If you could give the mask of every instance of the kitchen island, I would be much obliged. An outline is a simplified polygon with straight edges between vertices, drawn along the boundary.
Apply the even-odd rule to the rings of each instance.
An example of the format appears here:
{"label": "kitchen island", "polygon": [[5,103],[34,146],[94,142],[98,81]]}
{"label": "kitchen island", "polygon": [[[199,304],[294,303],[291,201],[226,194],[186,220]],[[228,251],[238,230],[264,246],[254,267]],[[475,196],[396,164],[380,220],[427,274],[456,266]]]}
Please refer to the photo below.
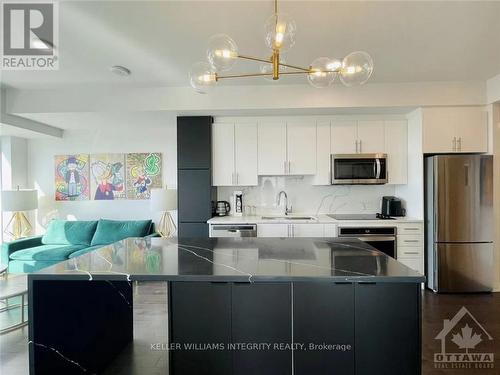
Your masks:
{"label": "kitchen island", "polygon": [[131,238],[96,250],[45,269],[28,276],[29,307],[30,375],[62,373],[67,374],[102,373],[107,366],[133,339],[132,313],[134,281],[168,281],[168,338],[169,374],[203,374],[420,374],[421,342],[420,284],[425,277],[356,239],[238,238],[201,239],[191,238],[169,239]]}

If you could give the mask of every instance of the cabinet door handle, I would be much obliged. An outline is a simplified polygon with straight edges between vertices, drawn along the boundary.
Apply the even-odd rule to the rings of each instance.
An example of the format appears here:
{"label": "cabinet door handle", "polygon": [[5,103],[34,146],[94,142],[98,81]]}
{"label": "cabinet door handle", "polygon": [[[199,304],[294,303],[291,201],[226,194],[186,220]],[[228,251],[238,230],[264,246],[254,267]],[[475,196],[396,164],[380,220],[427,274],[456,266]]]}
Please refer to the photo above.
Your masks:
{"label": "cabinet door handle", "polygon": [[359,153],[362,153],[362,140],[359,140]]}
{"label": "cabinet door handle", "polygon": [[237,172],[235,173],[236,185],[240,184],[239,183],[239,174]]}
{"label": "cabinet door handle", "polygon": [[291,172],[291,161],[288,161],[288,174],[292,173]]}
{"label": "cabinet door handle", "polygon": [[231,175],[231,185],[234,185],[234,172],[232,172]]}
{"label": "cabinet door handle", "polygon": [[420,229],[421,228],[413,227],[409,227],[407,228],[403,228],[403,230],[408,231],[415,231]]}
{"label": "cabinet door handle", "polygon": [[284,161],[283,164],[284,170],[284,174],[286,174],[286,161]]}
{"label": "cabinet door handle", "polygon": [[421,241],[417,240],[404,240],[404,242],[409,243],[417,243]]}
{"label": "cabinet door handle", "polygon": [[417,255],[421,253],[418,252],[413,252],[405,251],[404,254]]}
{"label": "cabinet door handle", "polygon": [[458,151],[462,151],[462,139],[460,136],[458,139]]}
{"label": "cabinet door handle", "polygon": [[456,147],[457,143],[456,137],[453,137],[452,145],[453,151],[456,151]]}
{"label": "cabinet door handle", "polygon": [[355,141],[355,145],[356,151],[354,152],[358,153],[358,140]]}

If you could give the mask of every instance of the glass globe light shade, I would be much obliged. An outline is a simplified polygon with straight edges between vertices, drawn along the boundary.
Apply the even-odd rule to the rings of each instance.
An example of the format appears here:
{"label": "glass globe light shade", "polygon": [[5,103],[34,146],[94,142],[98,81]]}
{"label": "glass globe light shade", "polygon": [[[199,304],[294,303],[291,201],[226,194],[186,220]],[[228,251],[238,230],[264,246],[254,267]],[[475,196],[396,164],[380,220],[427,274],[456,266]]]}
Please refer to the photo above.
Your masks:
{"label": "glass globe light shade", "polygon": [[208,60],[213,67],[218,71],[226,71],[232,68],[236,61],[238,54],[238,48],[234,40],[227,35],[223,34],[216,34],[209,39],[208,44],[207,54]]}
{"label": "glass globe light shade", "polygon": [[265,41],[267,46],[272,50],[280,50],[280,52],[285,52],[292,48],[295,43],[295,36],[297,27],[295,21],[285,13],[280,13],[271,16],[267,21],[265,25]]}
{"label": "glass globe light shade", "polygon": [[[264,79],[270,81],[274,81],[272,76],[273,72],[273,64],[263,63],[260,66],[260,72],[266,74],[271,74],[267,76],[263,76]],[[288,70],[288,68],[284,66],[280,66],[279,69],[280,72],[284,72]],[[286,59],[284,59],[280,57],[280,63],[282,63],[286,64]]]}
{"label": "glass globe light shade", "polygon": [[373,61],[371,57],[368,53],[361,51],[357,51],[351,53],[344,58],[342,62],[342,67],[340,73],[340,79],[344,85],[349,86],[360,85],[365,83],[369,79],[372,74],[374,68]]}
{"label": "glass globe light shade", "polygon": [[312,72],[307,75],[307,79],[311,85],[318,88],[322,88],[330,86],[333,82],[337,74],[336,72],[332,72],[334,65],[335,60],[333,60],[327,57],[320,57],[311,62],[310,68]]}
{"label": "glass globe light shade", "polygon": [[198,62],[193,64],[189,73],[190,84],[194,88],[196,92],[205,94],[211,90],[215,86],[216,82],[216,73],[213,67],[209,63],[205,62]]}

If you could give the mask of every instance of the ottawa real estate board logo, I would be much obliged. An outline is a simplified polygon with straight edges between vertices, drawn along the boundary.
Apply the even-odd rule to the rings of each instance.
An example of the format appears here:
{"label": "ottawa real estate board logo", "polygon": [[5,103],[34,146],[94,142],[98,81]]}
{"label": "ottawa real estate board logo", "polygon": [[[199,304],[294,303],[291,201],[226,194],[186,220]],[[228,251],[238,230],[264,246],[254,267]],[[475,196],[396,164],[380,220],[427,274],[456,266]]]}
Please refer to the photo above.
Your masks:
{"label": "ottawa real estate board logo", "polygon": [[1,30],[3,35],[0,39],[2,45],[1,52],[0,69],[5,70],[58,70],[58,64],[58,2],[1,1]]}
{"label": "ottawa real estate board logo", "polygon": [[490,369],[494,368],[494,352],[489,352],[493,347],[493,338],[468,310],[463,306],[450,321],[448,318],[443,321],[443,328],[435,338],[441,341],[441,351],[438,353],[434,353],[434,367],[441,369]]}

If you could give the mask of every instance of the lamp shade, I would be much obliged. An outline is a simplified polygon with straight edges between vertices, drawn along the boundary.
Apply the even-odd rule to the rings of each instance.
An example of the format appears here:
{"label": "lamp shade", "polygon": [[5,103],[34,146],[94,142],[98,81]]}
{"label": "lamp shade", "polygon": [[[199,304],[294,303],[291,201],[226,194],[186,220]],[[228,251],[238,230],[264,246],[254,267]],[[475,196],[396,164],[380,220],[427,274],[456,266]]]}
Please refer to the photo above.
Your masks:
{"label": "lamp shade", "polygon": [[177,190],[171,189],[151,189],[150,202],[150,206],[152,211],[157,212],[162,212],[177,209]]}
{"label": "lamp shade", "polygon": [[6,190],[1,193],[2,203],[2,211],[17,212],[23,211],[27,211],[37,209],[38,205],[38,201],[37,190]]}

